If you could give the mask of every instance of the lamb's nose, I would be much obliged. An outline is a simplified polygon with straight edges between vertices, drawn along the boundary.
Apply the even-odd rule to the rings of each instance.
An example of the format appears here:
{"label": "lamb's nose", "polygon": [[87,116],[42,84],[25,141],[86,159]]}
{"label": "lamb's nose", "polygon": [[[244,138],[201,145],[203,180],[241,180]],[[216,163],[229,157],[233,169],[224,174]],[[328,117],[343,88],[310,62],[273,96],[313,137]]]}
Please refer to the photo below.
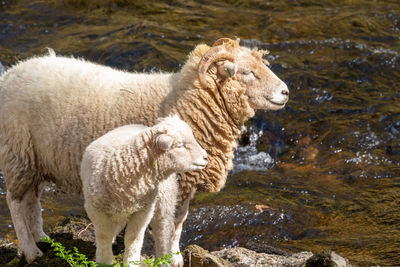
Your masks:
{"label": "lamb's nose", "polygon": [[203,159],[206,161],[208,161],[208,157],[207,154],[205,155],[203,155]]}

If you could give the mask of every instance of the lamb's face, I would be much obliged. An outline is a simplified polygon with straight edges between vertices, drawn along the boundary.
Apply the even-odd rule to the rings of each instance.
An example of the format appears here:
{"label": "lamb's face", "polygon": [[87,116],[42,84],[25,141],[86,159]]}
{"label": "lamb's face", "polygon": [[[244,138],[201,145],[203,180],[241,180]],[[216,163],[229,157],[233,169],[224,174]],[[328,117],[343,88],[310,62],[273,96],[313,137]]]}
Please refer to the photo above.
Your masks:
{"label": "lamb's face", "polygon": [[238,47],[234,62],[226,60],[218,64],[218,75],[225,76],[230,75],[240,83],[246,90],[246,94],[248,97],[250,106],[254,109],[275,110],[283,108],[287,102],[289,97],[289,91],[285,83],[282,81],[269,69],[267,61],[262,59],[263,52],[249,49],[244,47]]}
{"label": "lamb's face", "polygon": [[206,151],[198,144],[193,135],[192,130],[187,124],[179,119],[179,121],[174,121],[174,123],[162,128],[162,133],[158,134],[156,142],[161,154],[158,160],[169,172],[184,172],[200,170],[204,169],[208,162]]}

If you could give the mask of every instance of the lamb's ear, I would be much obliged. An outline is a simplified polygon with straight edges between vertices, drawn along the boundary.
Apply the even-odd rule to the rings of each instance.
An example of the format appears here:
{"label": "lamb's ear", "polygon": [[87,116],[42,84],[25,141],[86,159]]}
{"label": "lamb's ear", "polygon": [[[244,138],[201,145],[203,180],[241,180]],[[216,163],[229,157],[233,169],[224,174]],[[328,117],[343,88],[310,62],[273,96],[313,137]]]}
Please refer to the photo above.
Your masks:
{"label": "lamb's ear", "polygon": [[231,78],[236,74],[237,70],[237,64],[234,63],[228,60],[224,60],[217,63],[216,62],[217,66],[218,77],[220,80],[224,80],[230,77]]}
{"label": "lamb's ear", "polygon": [[170,136],[166,134],[160,134],[156,139],[156,145],[160,150],[165,151],[169,149],[172,146],[173,142],[173,138]]}

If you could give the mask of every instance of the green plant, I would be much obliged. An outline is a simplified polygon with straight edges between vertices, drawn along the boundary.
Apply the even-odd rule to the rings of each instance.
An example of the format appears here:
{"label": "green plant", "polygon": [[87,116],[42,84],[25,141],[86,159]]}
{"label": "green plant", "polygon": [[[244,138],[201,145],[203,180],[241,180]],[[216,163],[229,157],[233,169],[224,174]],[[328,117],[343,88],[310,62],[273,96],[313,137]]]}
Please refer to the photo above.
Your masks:
{"label": "green plant", "polygon": [[[55,241],[48,237],[46,237],[42,240],[50,244],[54,251],[55,255],[68,262],[70,266],[75,267],[123,267],[128,265],[117,263],[113,265],[98,263],[93,262],[95,261],[88,261],[86,256],[80,253],[75,246],[72,253],[71,250],[66,250],[64,246],[60,243]],[[167,254],[162,257],[156,259],[152,257],[148,259],[144,259],[141,261],[149,267],[158,267],[163,264],[170,265],[172,262],[172,255]],[[141,262],[130,262],[136,265],[140,266]],[[175,254],[181,253],[180,251]]]}
{"label": "green plant", "polygon": [[[152,257],[148,259],[144,259],[141,261],[147,265],[147,267],[157,267],[164,264],[169,265],[172,263],[172,256],[168,254],[165,254],[164,256],[155,260],[154,257]],[[140,262],[131,262],[134,264],[140,266]],[[176,252],[179,253],[181,252]]]}
{"label": "green plant", "polygon": [[42,239],[53,247],[53,251],[55,252],[55,255],[68,262],[69,265],[73,267],[85,267],[89,266],[92,267],[96,267],[96,263],[92,261],[88,261],[86,256],[83,254],[79,253],[78,249],[75,246],[72,253],[71,250],[66,250],[64,246],[60,243],[56,242],[52,239],[48,237],[46,237]]}

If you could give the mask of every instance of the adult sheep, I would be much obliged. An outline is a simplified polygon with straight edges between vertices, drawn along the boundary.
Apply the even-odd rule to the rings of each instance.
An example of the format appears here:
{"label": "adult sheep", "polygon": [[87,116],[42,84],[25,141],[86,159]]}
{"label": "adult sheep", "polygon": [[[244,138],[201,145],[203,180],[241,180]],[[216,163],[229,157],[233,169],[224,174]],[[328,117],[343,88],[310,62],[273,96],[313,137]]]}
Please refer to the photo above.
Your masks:
{"label": "adult sheep", "polygon": [[[233,154],[244,123],[257,109],[276,110],[283,108],[288,100],[289,88],[267,67],[268,63],[263,59],[264,51],[251,50],[240,46],[238,41],[223,38],[216,41],[212,47],[202,44],[197,46],[190,54],[187,61],[178,73],[162,73],[154,74],[130,73],[76,59],[52,55],[34,58],[19,63],[7,71],[0,79],[0,162],[6,182],[8,202],[20,247],[30,262],[42,253],[34,243],[44,236],[39,198],[46,182],[52,182],[64,192],[81,192],[82,187],[79,175],[80,161],[85,147],[92,141],[112,129],[122,125],[137,123],[152,126],[157,118],[176,113],[192,127],[196,140],[208,152],[209,163],[205,169],[199,172],[191,172],[179,175],[180,204],[176,212],[175,234],[172,244],[172,251],[178,250],[182,225],[187,216],[190,199],[198,188],[216,193],[224,186],[228,172],[232,167]],[[169,231],[162,220],[155,218],[151,223],[153,235],[155,239],[157,256],[170,252],[164,240],[160,239],[161,231]],[[156,206],[156,216],[174,216],[162,209],[160,202]],[[181,256],[174,259],[175,266],[184,264]]]}
{"label": "adult sheep", "polygon": [[[96,261],[101,263],[112,264],[113,258],[112,243],[118,233],[126,226],[125,235],[125,242],[124,263],[130,266],[132,262],[139,262],[143,239],[146,228],[152,218],[159,189],[162,185],[167,197],[173,201],[165,208],[174,211],[178,192],[177,182],[175,173],[180,173],[204,169],[207,164],[207,154],[196,141],[190,127],[177,116],[172,116],[163,119],[159,123],[152,127],[134,124],[119,127],[107,133],[89,144],[83,155],[80,174],[82,180],[86,211],[95,228],[96,242]],[[165,236],[164,239],[171,240],[172,236]]]}

